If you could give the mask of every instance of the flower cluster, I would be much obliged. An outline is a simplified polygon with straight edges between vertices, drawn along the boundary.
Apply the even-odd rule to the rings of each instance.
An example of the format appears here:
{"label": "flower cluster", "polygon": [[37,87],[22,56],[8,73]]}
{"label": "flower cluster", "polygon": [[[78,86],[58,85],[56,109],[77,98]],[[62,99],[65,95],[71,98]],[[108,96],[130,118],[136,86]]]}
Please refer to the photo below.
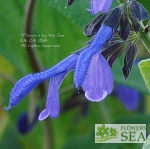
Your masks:
{"label": "flower cluster", "polygon": [[[46,104],[46,108],[41,112],[39,116],[39,120],[43,120],[49,116],[52,118],[56,118],[59,114],[60,108],[59,94],[58,93],[59,88],[66,76],[70,71],[74,71],[74,83],[76,88],[79,89],[81,86],[85,94],[86,98],[91,101],[96,102],[103,100],[107,95],[111,94],[113,87],[113,77],[111,67],[115,60],[121,55],[124,50],[126,50],[124,61],[124,65],[122,69],[125,78],[127,78],[131,70],[134,60],[136,56],[137,50],[136,46],[137,36],[133,37],[135,35],[131,33],[133,32],[138,33],[140,27],[139,20],[144,20],[148,18],[148,14],[144,7],[139,3],[133,0],[128,3],[126,2],[118,7],[106,13],[111,6],[112,0],[107,1],[105,0],[91,0],[91,7],[90,11],[93,15],[99,12],[104,12],[99,15],[87,24],[84,30],[84,34],[89,37],[95,35],[92,39],[88,44],[88,45],[77,51],[72,54],[51,68],[41,72],[33,74],[29,74],[24,77],[17,82],[10,93],[9,106],[4,109],[8,110],[20,103],[25,96],[33,89],[46,79],[50,79]],[[67,6],[71,5],[75,0],[68,0]],[[130,18],[131,22],[129,22],[127,16],[131,17]],[[132,27],[132,31],[129,26],[130,23]],[[134,40],[130,40],[130,37],[132,37]]]}
{"label": "flower cluster", "polygon": [[112,92],[113,86],[113,78],[110,66],[106,60],[100,53],[104,44],[111,39],[111,38],[113,34],[113,28],[110,27],[106,25],[103,25],[99,30],[94,38],[91,42],[90,44],[83,48],[79,51],[72,54],[51,68],[42,72],[27,75],[18,81],[15,85],[10,94],[9,106],[8,106],[7,110],[8,110],[17,105],[29,92],[43,81],[46,79],[50,79],[50,80],[46,105],[46,109],[44,109],[41,113],[39,117],[39,120],[43,120],[49,116],[52,118],[56,118],[58,116],[60,108],[60,104],[58,90],[62,82],[66,76],[71,70],[75,71],[74,78],[75,87],[78,89],[81,85],[85,93],[86,98],[92,101],[99,101],[103,99]]}

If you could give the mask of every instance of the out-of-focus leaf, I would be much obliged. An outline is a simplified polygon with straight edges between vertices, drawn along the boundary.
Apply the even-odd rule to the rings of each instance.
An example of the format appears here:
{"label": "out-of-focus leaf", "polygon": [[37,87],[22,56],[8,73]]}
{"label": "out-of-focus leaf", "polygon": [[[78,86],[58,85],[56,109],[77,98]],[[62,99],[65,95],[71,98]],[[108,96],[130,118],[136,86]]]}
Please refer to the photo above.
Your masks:
{"label": "out-of-focus leaf", "polygon": [[[54,9],[60,12],[70,19],[79,27],[83,30],[84,26],[86,26],[87,23],[92,19],[93,19],[93,15],[86,10],[88,8],[90,8],[90,2],[89,0],[85,0],[81,1],[82,0],[77,0],[70,6],[72,7],[67,7],[67,9],[64,9],[66,4],[66,0],[58,0],[57,4],[56,2],[55,4],[55,0],[50,1],[48,0],[44,0],[48,3],[45,4],[48,4],[54,8],[56,8]],[[118,3],[117,1],[113,1],[112,8],[116,7],[117,5],[118,7]]]}
{"label": "out-of-focus leaf", "polygon": [[144,5],[142,5],[138,2],[134,0],[133,0],[130,2],[130,6],[132,14],[133,17],[141,21],[142,20],[147,20],[149,18],[147,10],[142,6]]}
{"label": "out-of-focus leaf", "polygon": [[145,59],[147,60],[143,60],[138,64],[139,68],[144,80],[147,87],[150,92],[150,59]]}
{"label": "out-of-focus leaf", "polygon": [[[16,3],[14,0],[11,1],[8,0],[4,1],[0,1],[0,11],[1,9],[0,18],[1,21],[0,26],[0,54],[6,58],[10,63],[23,73],[25,73],[27,69],[26,66],[26,62],[27,62],[25,58],[25,53],[24,49],[20,47],[21,43],[20,43],[22,27],[22,17],[20,11],[20,7],[19,9],[18,4],[19,2]],[[8,4],[10,5],[7,5]]]}
{"label": "out-of-focus leaf", "polygon": [[143,0],[136,0],[139,2],[144,6],[145,9],[146,7],[146,11],[147,9],[150,15],[150,6],[149,8],[150,4],[150,1],[146,0],[147,1]]}
{"label": "out-of-focus leaf", "polygon": [[[93,128],[93,132],[89,134],[90,135],[76,137],[68,140],[64,146],[63,149],[70,149],[68,148],[75,149],[99,149],[103,148],[101,149],[106,149],[110,148],[110,143],[95,143],[95,135],[94,131],[95,131]],[[135,145],[133,145],[133,146],[121,143],[122,144],[116,143],[111,143],[111,149],[136,149],[134,148],[138,149],[142,149],[141,148]]]}
{"label": "out-of-focus leaf", "polygon": [[128,115],[120,118],[116,123],[121,124],[130,124],[128,123],[133,124],[149,124],[150,122],[150,115],[146,114],[136,114],[132,115]]}
{"label": "out-of-focus leaf", "polygon": [[[50,48],[42,47],[36,49],[39,53],[41,60],[44,64],[46,68],[48,68],[53,65],[54,65],[64,58],[68,56],[72,52],[79,49],[85,45],[86,38],[83,34],[81,29],[76,26],[69,18],[55,9],[50,5],[48,5],[42,1],[38,1],[35,14],[34,27],[33,33],[39,35],[44,34],[42,35],[47,35],[47,42],[36,43],[36,44],[40,45],[59,45],[61,46],[57,48],[55,47],[48,47]],[[59,2],[58,0],[57,5]]]}
{"label": "out-of-focus leaf", "polygon": [[70,6],[65,9],[66,4],[66,0],[58,0],[57,4],[55,1],[56,0],[48,1],[50,0],[45,0],[46,2],[47,8],[48,6],[50,10],[50,6],[63,15],[64,15],[68,18],[72,20],[79,28],[80,26],[80,29],[84,29],[83,28],[90,20],[91,19],[93,18],[92,14],[87,11],[86,8],[90,8],[90,2],[85,0],[86,1],[77,0]]}
{"label": "out-of-focus leaf", "polygon": [[7,127],[9,119],[8,114],[3,111],[2,110],[1,108],[0,111],[0,141],[1,139],[6,127]]}
{"label": "out-of-focus leaf", "polygon": [[17,149],[21,148],[21,145],[18,138],[20,138],[16,135],[18,134],[16,133],[14,125],[11,124],[13,123],[9,123],[9,126],[7,126],[7,130],[5,130],[5,133],[0,141],[0,148],[3,149]]}
{"label": "out-of-focus leaf", "polygon": [[116,61],[118,62],[114,64],[113,67],[112,66],[115,82],[118,83],[123,84],[134,88],[143,93],[149,93],[144,82],[144,81],[138,68],[138,66],[134,65],[132,66],[132,70],[129,77],[128,77],[126,81],[123,76],[120,68],[119,61]]}
{"label": "out-of-focus leaf", "polygon": [[149,149],[150,147],[150,134],[147,138],[146,143],[144,143],[142,149]]}

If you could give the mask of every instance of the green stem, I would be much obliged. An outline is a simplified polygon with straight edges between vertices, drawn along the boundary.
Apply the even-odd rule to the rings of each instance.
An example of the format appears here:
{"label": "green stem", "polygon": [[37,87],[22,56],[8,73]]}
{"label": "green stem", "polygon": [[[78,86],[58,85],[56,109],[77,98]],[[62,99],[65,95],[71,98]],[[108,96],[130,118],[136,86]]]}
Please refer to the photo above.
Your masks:
{"label": "green stem", "polygon": [[[55,149],[55,142],[54,129],[53,125],[52,120],[49,116],[48,118],[42,121],[44,130],[44,149]],[[41,106],[43,110],[45,107],[45,102],[44,104],[43,100],[40,100]]]}
{"label": "green stem", "polygon": [[[35,50],[36,49],[31,48],[32,44],[30,41],[31,39],[31,37],[25,35],[25,38],[27,42],[25,42],[26,46],[26,48],[29,60],[31,64],[32,68],[34,72],[40,72],[42,69],[42,65]],[[33,18],[34,10],[36,2],[36,0],[27,0],[26,8],[25,19],[25,27],[24,32],[29,35],[32,35],[32,26]],[[39,89],[41,97],[45,96],[45,86],[43,81],[39,86],[40,90]]]}
{"label": "green stem", "polygon": [[36,113],[36,100],[34,95],[34,91],[32,90],[29,94],[29,107],[28,111],[29,115],[28,118],[28,122],[30,125],[33,121]]}
{"label": "green stem", "polygon": [[145,47],[148,51],[149,53],[150,51],[150,34],[147,32],[145,32],[145,27],[142,22],[140,22],[141,28],[139,34],[140,34],[140,38]]}
{"label": "green stem", "polygon": [[45,136],[44,141],[45,139],[44,149],[54,149],[55,148],[54,144],[55,146],[54,141],[55,143],[54,136],[54,132],[52,124],[52,120],[49,118],[47,118],[47,119],[43,121],[44,125],[44,138]]}
{"label": "green stem", "polygon": [[[26,48],[29,60],[34,71],[36,72],[40,72],[42,69],[42,65],[35,50],[36,49],[32,49],[31,46],[32,45],[30,41],[31,38],[29,36],[25,36],[26,41]],[[52,123],[50,118],[47,119],[43,121],[44,127],[44,144],[45,148],[43,149],[54,149],[54,135],[53,130]],[[31,35],[32,35],[32,28],[33,16],[36,0],[27,0],[26,8],[25,19],[25,30],[24,30],[26,34]],[[40,87],[40,90],[41,98],[45,98],[46,91],[45,86],[46,85],[42,82],[39,87]],[[41,101],[42,109],[46,108],[45,107],[45,104],[43,107],[42,103],[42,99]]]}
{"label": "green stem", "polygon": [[117,1],[121,4],[127,1],[123,0],[119,0]]}
{"label": "green stem", "polygon": [[101,110],[104,120],[106,124],[110,124],[112,121],[110,114],[110,111],[109,111],[107,106],[105,102],[106,101],[101,101],[103,102],[99,102],[99,106]]}
{"label": "green stem", "polygon": [[74,89],[74,88],[73,84],[69,84],[69,85],[63,88],[59,91],[59,95],[61,95],[69,91]]}

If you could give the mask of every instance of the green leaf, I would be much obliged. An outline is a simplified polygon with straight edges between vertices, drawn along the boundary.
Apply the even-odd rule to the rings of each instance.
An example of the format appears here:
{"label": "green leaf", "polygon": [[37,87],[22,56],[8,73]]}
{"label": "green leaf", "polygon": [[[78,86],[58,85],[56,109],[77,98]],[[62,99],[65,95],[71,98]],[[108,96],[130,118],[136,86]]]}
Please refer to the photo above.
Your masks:
{"label": "green leaf", "polygon": [[144,142],[142,149],[149,149],[150,147],[150,134],[147,138],[147,140],[145,144]]}
{"label": "green leaf", "polygon": [[21,144],[20,143],[19,138],[16,132],[15,125],[13,125],[10,121],[9,125],[8,125],[6,130],[5,131],[4,135],[3,135],[1,140],[0,141],[0,148],[3,149],[15,149],[19,148],[17,149],[21,148]]}
{"label": "green leaf", "polygon": [[136,0],[139,2],[147,9],[150,14],[150,6],[149,8],[150,4],[150,1],[148,0]]}
{"label": "green leaf", "polygon": [[131,116],[131,112],[130,114],[125,115],[116,121],[114,122],[117,124],[149,124],[150,122],[150,115],[148,114],[132,114]]}
{"label": "green leaf", "polygon": [[114,78],[116,83],[120,83],[134,88],[143,93],[148,93],[148,91],[143,80],[139,70],[138,67],[139,66],[133,65],[131,72],[129,76],[126,80],[124,78],[121,70],[121,66],[118,60],[113,66],[112,68],[113,70]]}
{"label": "green leaf", "polygon": [[141,73],[146,85],[150,92],[150,59],[145,59],[147,60],[142,60],[141,63],[140,61],[138,65]]}
{"label": "green leaf", "polygon": [[[23,49],[20,48],[20,36],[22,29],[22,24],[23,26],[22,19],[23,15],[21,12],[20,3],[13,0],[11,1],[8,0],[4,1],[0,1],[0,7],[1,11],[0,18],[0,29],[1,27],[0,34],[0,55],[1,55],[7,59],[12,65],[20,71],[20,72],[25,73],[26,71],[27,70],[25,61],[27,62],[24,56],[23,55],[25,54]],[[23,5],[22,9],[24,7]]]}

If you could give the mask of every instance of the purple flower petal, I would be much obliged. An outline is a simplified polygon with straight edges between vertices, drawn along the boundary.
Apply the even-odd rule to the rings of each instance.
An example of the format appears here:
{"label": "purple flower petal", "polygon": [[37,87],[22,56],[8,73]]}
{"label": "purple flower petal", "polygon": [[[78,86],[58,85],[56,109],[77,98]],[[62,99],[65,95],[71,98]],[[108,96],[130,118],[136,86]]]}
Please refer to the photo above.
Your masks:
{"label": "purple flower petal", "polygon": [[43,110],[40,115],[39,118],[40,121],[43,120],[49,116],[52,118],[56,118],[59,115],[60,107],[59,97],[58,90],[60,86],[66,75],[66,73],[60,73],[62,74],[58,74],[58,75],[51,78],[50,81],[48,90],[48,94],[46,104],[46,109]]}
{"label": "purple flower petal", "polygon": [[85,77],[91,60],[93,55],[101,50],[104,44],[111,38],[113,33],[113,29],[111,27],[103,25],[99,30],[96,36],[92,41],[88,47],[86,47],[84,51],[82,51],[78,59],[76,68],[74,78],[75,87],[78,88],[80,87],[83,82]]}
{"label": "purple flower petal", "polygon": [[113,0],[92,0],[90,1],[91,9],[87,9],[88,11],[92,13],[92,15],[94,15],[98,13],[99,12],[107,12],[110,8],[112,4]]}
{"label": "purple flower petal", "polygon": [[101,54],[96,53],[94,56],[93,56],[88,69],[87,74],[84,81],[82,85],[82,87],[85,92],[85,94],[86,98],[92,101],[97,102],[103,100],[106,96],[112,92],[113,88],[113,78],[110,66],[109,65],[105,59]]}
{"label": "purple flower petal", "polygon": [[3,109],[8,110],[15,106],[22,101],[22,100],[29,92],[43,81],[46,79],[47,79],[60,73],[65,72],[71,69],[74,69],[78,56],[79,55],[75,53],[69,56],[65,59],[60,62],[56,65],[49,69],[42,72],[37,73],[35,74],[31,74],[27,75],[19,80],[15,85],[10,94],[9,104],[10,105],[6,108]]}
{"label": "purple flower petal", "polygon": [[33,119],[31,123],[29,123],[29,116],[28,112],[26,112],[20,115],[20,117],[18,119],[17,123],[17,127],[20,133],[22,134],[26,134],[27,133],[34,127],[38,120],[38,116],[40,112],[40,108],[38,106],[35,110],[35,114]]}
{"label": "purple flower petal", "polygon": [[130,87],[128,87],[124,85],[118,84],[116,88],[116,94],[127,110],[135,110],[137,106],[138,102],[140,98],[140,93],[136,90]]}
{"label": "purple flower petal", "polygon": [[67,68],[66,71],[66,72],[59,73],[59,74],[52,77],[51,77],[48,90],[48,94],[46,104],[46,109],[44,109],[41,113],[39,117],[40,122],[41,121],[48,117],[49,115],[52,118],[56,118],[59,114],[60,108],[60,104],[58,91],[61,84],[65,77],[71,70],[75,68],[76,63],[77,59],[74,59]]}

